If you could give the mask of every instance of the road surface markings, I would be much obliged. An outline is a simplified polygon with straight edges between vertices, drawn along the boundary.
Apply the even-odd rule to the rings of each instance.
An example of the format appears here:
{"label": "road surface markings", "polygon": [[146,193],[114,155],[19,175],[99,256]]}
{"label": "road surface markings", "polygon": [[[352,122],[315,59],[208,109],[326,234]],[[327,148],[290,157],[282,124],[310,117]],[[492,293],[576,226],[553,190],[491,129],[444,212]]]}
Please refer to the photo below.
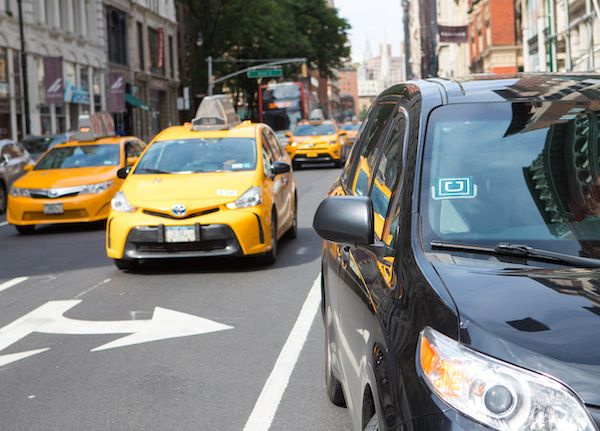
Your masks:
{"label": "road surface markings", "polygon": [[265,431],[270,428],[277,410],[303,347],[319,307],[320,301],[320,274],[315,281],[304,303],[297,319],[264,386],[245,426],[243,431]]}
{"label": "road surface markings", "polygon": [[308,250],[308,248],[306,247],[300,247],[296,252],[297,255],[302,255],[306,254],[306,253]]}
{"label": "road surface markings", "polygon": [[89,288],[75,296],[74,299],[78,299],[95,289],[106,284],[110,282],[111,280],[112,279],[108,278],[99,283],[98,283],[90,288]]}
{"label": "road surface markings", "polygon": [[5,222],[0,222],[0,227],[8,225],[8,222],[4,221]]}
{"label": "road surface markings", "polygon": [[[93,352],[172,338],[204,334],[226,330],[233,327],[196,316],[159,307],[155,307],[152,318],[148,320],[94,321],[78,320],[64,317],[63,314],[81,302],[81,300],[63,300],[59,301],[50,301],[0,329],[0,352],[33,332],[41,333],[71,335],[110,334],[130,334],[90,350]],[[49,350],[45,348],[0,356],[0,366]]]}
{"label": "road surface markings", "polygon": [[17,277],[0,284],[0,292],[14,286],[23,282],[27,280],[29,278],[27,277]]}

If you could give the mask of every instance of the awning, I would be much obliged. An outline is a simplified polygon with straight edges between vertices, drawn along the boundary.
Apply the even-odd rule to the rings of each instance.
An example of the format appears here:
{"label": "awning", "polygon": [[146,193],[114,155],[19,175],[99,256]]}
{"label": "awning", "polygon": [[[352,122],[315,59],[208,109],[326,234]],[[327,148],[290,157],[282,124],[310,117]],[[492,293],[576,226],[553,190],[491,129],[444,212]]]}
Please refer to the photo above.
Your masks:
{"label": "awning", "polygon": [[149,106],[144,103],[143,101],[132,95],[128,93],[125,93],[125,101],[130,105],[134,107],[138,107],[143,110],[146,111],[150,111],[150,110]]}

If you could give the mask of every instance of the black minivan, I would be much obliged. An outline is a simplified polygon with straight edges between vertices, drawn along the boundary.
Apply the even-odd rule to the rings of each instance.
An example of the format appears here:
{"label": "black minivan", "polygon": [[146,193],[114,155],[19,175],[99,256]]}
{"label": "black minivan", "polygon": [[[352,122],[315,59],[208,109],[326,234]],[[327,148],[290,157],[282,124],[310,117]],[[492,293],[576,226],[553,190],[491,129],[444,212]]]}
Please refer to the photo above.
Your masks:
{"label": "black minivan", "polygon": [[326,331],[326,392],[332,403],[348,406],[354,430],[528,430],[591,431],[600,429],[600,76],[522,74],[514,76],[477,77],[460,81],[434,79],[397,85],[380,94],[368,112],[343,173],[315,214],[314,228],[325,241],[322,264],[322,310]]}

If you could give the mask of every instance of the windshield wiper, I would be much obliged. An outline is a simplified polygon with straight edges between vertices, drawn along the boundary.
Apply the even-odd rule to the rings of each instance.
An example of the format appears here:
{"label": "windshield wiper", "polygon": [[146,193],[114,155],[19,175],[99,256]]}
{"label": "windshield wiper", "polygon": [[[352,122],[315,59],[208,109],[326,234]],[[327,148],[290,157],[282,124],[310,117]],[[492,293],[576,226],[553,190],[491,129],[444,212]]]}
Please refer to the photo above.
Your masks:
{"label": "windshield wiper", "polygon": [[172,172],[165,171],[157,169],[149,168],[141,168],[136,170],[136,173],[140,173],[159,174],[171,174]]}
{"label": "windshield wiper", "polygon": [[568,265],[585,268],[600,268],[600,260],[596,259],[581,257],[553,251],[535,248],[525,245],[506,243],[498,243],[495,247],[468,244],[450,243],[439,241],[431,241],[430,244],[433,249],[438,249],[459,251],[463,251],[500,256],[504,256],[543,261],[564,265]]}

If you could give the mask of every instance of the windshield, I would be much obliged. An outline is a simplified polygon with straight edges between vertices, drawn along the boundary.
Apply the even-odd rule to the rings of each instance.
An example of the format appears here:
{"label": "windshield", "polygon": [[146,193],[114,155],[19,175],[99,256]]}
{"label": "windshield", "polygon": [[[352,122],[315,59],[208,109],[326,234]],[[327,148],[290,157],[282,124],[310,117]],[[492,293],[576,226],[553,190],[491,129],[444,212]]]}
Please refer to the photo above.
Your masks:
{"label": "windshield", "polygon": [[356,124],[344,124],[340,127],[343,129],[347,131],[355,131],[359,130],[360,127],[360,123]]}
{"label": "windshield", "polygon": [[303,125],[300,125],[295,129],[294,136],[312,136],[331,135],[336,133],[335,127],[331,124],[322,124],[316,125],[307,124]]}
{"label": "windshield", "polygon": [[119,145],[111,144],[105,144],[101,145],[96,145],[74,146],[55,148],[49,151],[38,163],[35,167],[35,170],[62,169],[75,168],[109,166],[116,166],[120,164],[120,149]]}
{"label": "windshield", "polygon": [[600,257],[600,111],[573,102],[501,103],[455,105],[438,108],[431,115],[427,133],[421,192],[421,206],[424,241],[438,240],[450,242],[491,245],[506,241],[588,257]]}
{"label": "windshield", "polygon": [[136,174],[168,173],[191,173],[236,171],[255,170],[257,160],[255,140],[250,138],[208,138],[206,139],[193,139],[169,141],[162,141],[152,144],[142,157],[135,171]]}

